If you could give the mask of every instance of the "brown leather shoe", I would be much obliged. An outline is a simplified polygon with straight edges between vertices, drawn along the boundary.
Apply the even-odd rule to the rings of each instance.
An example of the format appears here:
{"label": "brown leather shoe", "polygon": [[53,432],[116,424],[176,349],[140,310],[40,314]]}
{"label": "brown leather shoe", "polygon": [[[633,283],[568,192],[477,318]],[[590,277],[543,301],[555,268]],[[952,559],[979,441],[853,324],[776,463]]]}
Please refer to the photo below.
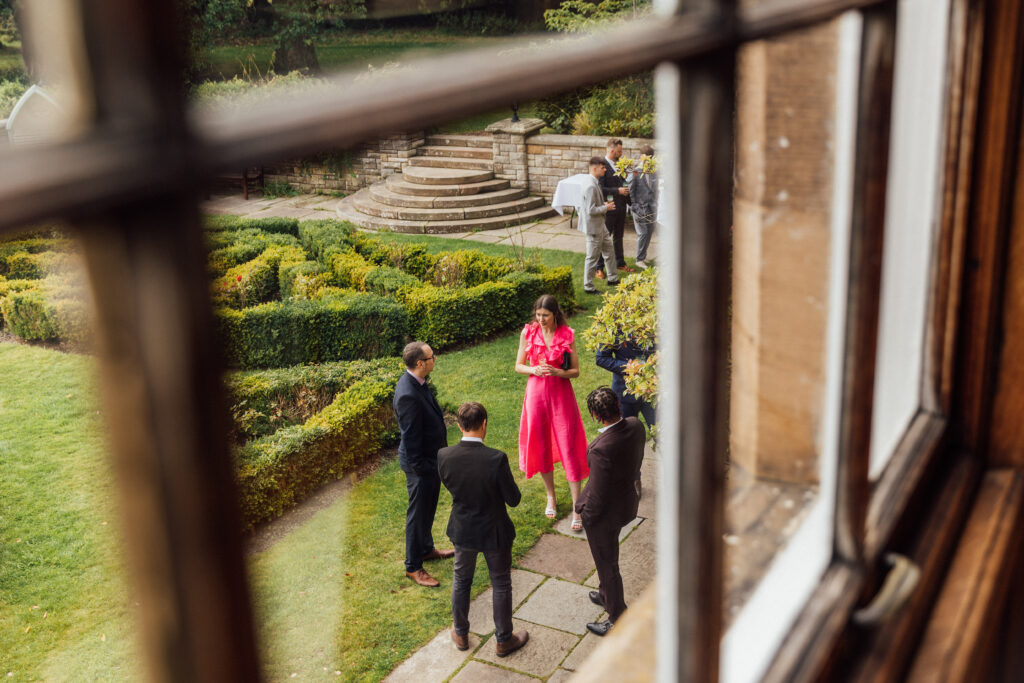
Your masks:
{"label": "brown leather shoe", "polygon": [[458,650],[463,651],[467,650],[469,647],[468,635],[458,635],[453,627],[450,632],[451,634],[451,638]]}
{"label": "brown leather shoe", "polygon": [[498,657],[504,657],[519,649],[524,646],[529,639],[529,632],[525,631],[514,632],[508,640],[502,643],[496,643],[496,653]]}
{"label": "brown leather shoe", "polygon": [[425,561],[452,558],[455,553],[454,549],[444,549],[440,550],[435,548],[424,556],[422,559]]}
{"label": "brown leather shoe", "polygon": [[406,572],[406,576],[413,580],[416,583],[421,586],[428,587],[437,587],[441,584],[422,568],[412,572]]}
{"label": "brown leather shoe", "polygon": [[600,269],[595,272],[595,277],[599,279],[605,279],[606,276],[604,271]]}

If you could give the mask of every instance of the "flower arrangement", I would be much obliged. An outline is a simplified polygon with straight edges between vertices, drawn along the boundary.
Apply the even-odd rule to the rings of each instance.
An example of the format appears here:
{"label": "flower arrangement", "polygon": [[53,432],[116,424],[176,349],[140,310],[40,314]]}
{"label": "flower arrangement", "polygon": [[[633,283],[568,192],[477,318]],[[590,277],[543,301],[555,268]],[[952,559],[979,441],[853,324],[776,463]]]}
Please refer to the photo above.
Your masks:
{"label": "flower arrangement", "polygon": [[631,173],[650,174],[656,173],[658,169],[658,158],[653,155],[642,155],[637,159],[633,159],[626,157],[621,157],[615,164],[615,175],[626,180]]}

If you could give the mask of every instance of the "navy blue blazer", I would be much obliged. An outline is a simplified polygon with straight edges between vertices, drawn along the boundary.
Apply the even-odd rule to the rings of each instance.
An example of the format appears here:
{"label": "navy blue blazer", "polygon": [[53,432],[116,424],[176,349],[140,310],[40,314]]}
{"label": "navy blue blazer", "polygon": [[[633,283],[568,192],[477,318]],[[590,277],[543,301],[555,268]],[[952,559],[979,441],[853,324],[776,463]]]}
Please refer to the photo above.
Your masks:
{"label": "navy blue blazer", "polygon": [[628,361],[636,359],[643,360],[650,354],[631,341],[613,346],[601,346],[596,353],[596,364],[612,373],[611,389],[619,396],[621,402],[630,404],[641,403],[642,400],[626,392],[624,373]]}
{"label": "navy blue blazer", "polygon": [[442,449],[438,456],[438,467],[441,480],[452,496],[452,508],[446,533],[456,547],[477,550],[491,550],[511,547],[516,534],[514,526],[507,512],[506,505],[516,507],[521,499],[521,493],[513,477],[506,454],[478,442],[461,440],[458,444]]}
{"label": "navy blue blazer", "polygon": [[447,445],[447,430],[444,422],[442,410],[426,384],[420,385],[409,372],[404,372],[396,385],[393,406],[398,422],[401,434],[399,449],[399,460],[402,471],[424,475],[437,472],[437,451]]}

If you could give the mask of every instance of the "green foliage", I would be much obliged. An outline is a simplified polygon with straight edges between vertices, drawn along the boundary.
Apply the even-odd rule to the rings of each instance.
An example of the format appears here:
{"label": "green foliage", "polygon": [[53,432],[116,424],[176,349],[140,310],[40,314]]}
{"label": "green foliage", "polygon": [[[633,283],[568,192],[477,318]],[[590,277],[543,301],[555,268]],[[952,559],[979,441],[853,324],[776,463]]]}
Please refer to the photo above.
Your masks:
{"label": "green foliage", "polygon": [[[622,19],[632,15],[634,5],[633,0],[602,0],[598,2],[590,2],[586,0],[564,0],[557,9],[545,10],[544,17],[545,23],[548,29],[553,31],[573,33],[590,31],[617,19]],[[649,2],[642,2],[637,5],[649,5]]]}
{"label": "green foliage", "polygon": [[90,339],[91,329],[87,306],[84,302],[78,299],[63,297],[55,298],[41,289],[26,288],[19,291],[10,291],[0,301],[0,314],[6,328],[10,333],[28,341],[50,341],[63,340],[75,343],[87,343]]}
{"label": "green foliage", "polygon": [[226,386],[231,399],[231,410],[236,441],[269,435],[279,428],[303,423],[332,402],[337,394],[356,382],[368,378],[391,377],[401,365],[400,359],[389,357],[380,359],[293,366],[276,369],[233,372],[226,377]]}
{"label": "green foliage", "polygon": [[238,478],[242,515],[248,529],[257,523],[278,516],[323,483],[335,479],[376,454],[385,443],[396,435],[397,425],[391,405],[395,383],[403,370],[400,361],[393,359],[394,369],[384,377],[360,380],[336,397],[333,403],[313,416],[303,424],[280,429],[271,435],[248,443],[238,451]]}
{"label": "green foliage", "polygon": [[593,88],[590,94],[580,102],[580,109],[573,118],[573,134],[582,135],[634,137],[651,138],[654,133],[654,96],[653,77],[651,73],[630,76],[611,83]]}
{"label": "green foliage", "polygon": [[268,181],[264,183],[263,194],[264,198],[294,197],[300,195],[301,191],[285,181]]}
{"label": "green foliage", "polygon": [[295,300],[268,303],[239,310],[222,308],[215,312],[218,329],[230,367],[243,368],[279,367],[304,363],[377,357],[397,354],[405,343],[406,332],[409,328],[408,315],[403,307],[393,300],[366,293],[349,293],[335,298],[323,298],[317,301]]}
{"label": "green foliage", "polygon": [[[605,304],[595,313],[591,327],[584,333],[585,347],[594,351],[600,346],[615,346],[628,339],[644,350],[654,350],[657,345],[657,271],[650,268],[624,279],[615,292],[605,297]],[[658,388],[657,367],[657,353],[653,352],[644,362],[634,361],[629,364],[625,373],[625,382],[629,392],[653,404],[657,403]]]}
{"label": "green foliage", "polygon": [[501,11],[463,10],[444,12],[437,14],[436,29],[447,33],[460,34],[494,35],[498,36],[511,34],[517,31],[518,25],[515,19],[508,16]]}
{"label": "green foliage", "polygon": [[26,79],[13,78],[9,80],[0,80],[0,119],[8,117],[11,113],[17,103],[29,87]]}

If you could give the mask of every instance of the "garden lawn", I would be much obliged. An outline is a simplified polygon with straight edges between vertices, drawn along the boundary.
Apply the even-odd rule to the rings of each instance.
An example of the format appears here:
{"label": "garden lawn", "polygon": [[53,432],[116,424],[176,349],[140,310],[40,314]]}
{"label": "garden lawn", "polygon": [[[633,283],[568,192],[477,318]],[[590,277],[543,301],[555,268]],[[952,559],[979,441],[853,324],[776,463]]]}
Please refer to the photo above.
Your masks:
{"label": "garden lawn", "polygon": [[[117,512],[93,383],[94,362],[89,358],[11,344],[0,344],[0,595],[0,676],[9,671],[26,680],[136,680],[138,661],[127,591],[120,562]],[[254,600],[268,679],[341,673],[343,680],[377,681],[450,622],[451,562],[431,562],[427,568],[443,582],[440,590],[417,587],[403,575],[406,493],[404,476],[393,459],[351,489],[349,494],[249,561]],[[522,504],[511,512],[518,531],[513,556],[517,562],[553,523],[543,516],[544,488],[539,476],[525,483],[517,467],[517,434],[526,378],[513,373],[519,331],[515,330],[476,346],[440,354],[432,377],[443,405],[452,410],[465,400],[480,400],[489,411],[487,444],[506,451],[524,494]],[[384,240],[425,243],[432,252],[472,248],[491,255],[514,256],[510,247],[414,235],[381,235]],[[594,311],[600,297],[582,294],[582,254],[537,249],[528,253],[547,266],[571,265],[580,303]],[[578,399],[610,379],[578,341],[582,375],[574,384]],[[444,535],[451,498],[443,491],[433,531],[438,546],[450,545]],[[556,476],[560,515],[569,513],[569,489],[559,467]],[[487,580],[482,561],[474,584],[474,596],[484,589]],[[570,320],[577,332],[590,325],[585,312]],[[588,435],[596,434],[596,425],[585,417]],[[448,441],[454,444],[459,432],[451,427]]]}

